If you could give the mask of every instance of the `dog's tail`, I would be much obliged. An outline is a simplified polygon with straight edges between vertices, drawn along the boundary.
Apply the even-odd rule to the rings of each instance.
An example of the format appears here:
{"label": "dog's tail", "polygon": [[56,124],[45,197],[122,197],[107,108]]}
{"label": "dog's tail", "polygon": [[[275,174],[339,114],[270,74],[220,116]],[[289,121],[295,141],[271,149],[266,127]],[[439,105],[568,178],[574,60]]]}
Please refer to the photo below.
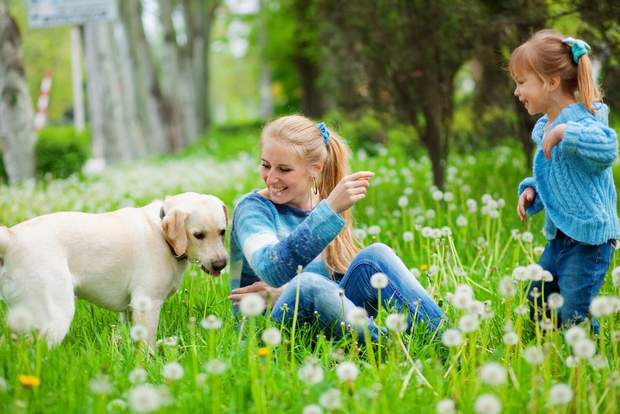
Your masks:
{"label": "dog's tail", "polygon": [[0,226],[0,265],[1,267],[2,260],[4,257],[9,245],[10,239],[11,234],[9,229],[6,227]]}

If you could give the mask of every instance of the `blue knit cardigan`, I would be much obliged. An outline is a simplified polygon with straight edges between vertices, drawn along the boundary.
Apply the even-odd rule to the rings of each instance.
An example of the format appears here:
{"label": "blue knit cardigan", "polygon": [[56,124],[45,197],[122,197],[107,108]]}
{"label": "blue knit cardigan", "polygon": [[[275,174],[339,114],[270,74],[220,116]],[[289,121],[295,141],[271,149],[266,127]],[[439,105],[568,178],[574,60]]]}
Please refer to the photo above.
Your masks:
{"label": "blue knit cardigan", "polygon": [[551,152],[551,160],[547,160],[542,150],[547,115],[542,116],[537,122],[532,132],[532,138],[537,147],[533,168],[533,177],[528,177],[520,183],[518,191],[519,196],[528,187],[532,187],[536,192],[536,197],[527,209],[528,216],[545,209],[544,233],[547,240],[555,239],[558,228],[568,236],[580,242],[597,245],[620,237],[620,229],[616,207],[616,193],[612,171],[612,166],[617,155],[617,136],[615,131],[608,126],[608,107],[601,103],[595,104],[596,113],[592,115],[582,103],[575,103],[565,107],[547,130],[553,129],[556,125],[567,124],[563,138]]}

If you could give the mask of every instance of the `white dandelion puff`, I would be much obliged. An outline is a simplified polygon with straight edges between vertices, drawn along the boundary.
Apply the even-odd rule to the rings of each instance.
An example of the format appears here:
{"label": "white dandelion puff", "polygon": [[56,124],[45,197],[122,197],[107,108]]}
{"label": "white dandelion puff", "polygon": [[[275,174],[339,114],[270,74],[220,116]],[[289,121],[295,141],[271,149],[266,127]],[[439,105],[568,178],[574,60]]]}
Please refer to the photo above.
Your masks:
{"label": "white dandelion puff", "polygon": [[323,369],[317,364],[312,362],[308,362],[298,370],[298,374],[299,378],[308,385],[312,385],[317,384],[323,381],[324,375]]}
{"label": "white dandelion puff", "polygon": [[206,362],[203,366],[204,369],[207,373],[216,375],[220,375],[224,373],[227,369],[228,367],[226,363],[216,358],[213,358]]}
{"label": "white dandelion puff", "polygon": [[376,273],[371,276],[370,282],[372,287],[376,289],[381,289],[385,288],[388,284],[388,276],[383,273]]}
{"label": "white dandelion puff", "polygon": [[549,393],[549,403],[552,405],[561,405],[569,403],[573,397],[573,392],[570,386],[563,383],[559,383],[552,386]]}
{"label": "white dandelion puff", "polygon": [[442,342],[445,346],[450,347],[458,346],[462,343],[463,339],[460,331],[456,329],[448,329],[442,333]]}
{"label": "white dandelion puff", "polygon": [[159,409],[161,405],[160,393],[156,387],[150,384],[143,384],[135,387],[130,390],[128,399],[130,407],[135,411],[141,413],[147,413],[155,411]]}
{"label": "white dandelion puff", "polygon": [[265,301],[262,296],[256,293],[249,293],[244,295],[240,301],[239,309],[243,315],[248,316],[257,316],[261,314],[265,310],[266,306]]}
{"label": "white dandelion puff", "polygon": [[348,323],[355,327],[363,327],[367,325],[368,321],[368,313],[364,308],[360,307],[355,307],[348,312],[346,318]]}
{"label": "white dandelion puff", "polygon": [[456,408],[455,401],[451,399],[444,399],[440,401],[439,402],[436,407],[436,413],[439,414],[456,414]]}
{"label": "white dandelion puff", "polygon": [[174,361],[166,364],[162,367],[162,375],[165,379],[170,380],[177,380],[181,379],[184,375],[184,369],[178,362]]}
{"label": "white dandelion puff", "polygon": [[269,327],[271,328],[268,328],[262,333],[261,337],[263,341],[267,344],[272,346],[276,346],[280,344],[282,339],[281,333],[278,329],[274,327]]}
{"label": "white dandelion puff", "polygon": [[497,386],[501,385],[505,383],[507,378],[507,373],[505,368],[501,365],[495,362],[491,362],[482,366],[480,372],[480,378],[485,384],[493,386]]}
{"label": "white dandelion puff", "polygon": [[342,406],[342,401],[341,394],[340,390],[335,388],[331,388],[320,395],[319,399],[319,403],[328,410],[332,411],[340,409]]}
{"label": "white dandelion puff", "polygon": [[223,324],[221,319],[219,318],[215,315],[208,315],[207,317],[201,320],[200,325],[203,329],[210,330],[217,330],[221,328]]}
{"label": "white dandelion puff", "polygon": [[501,403],[499,399],[495,395],[491,394],[481,394],[476,400],[474,406],[474,411],[478,414],[498,414],[501,410]]}
{"label": "white dandelion puff", "polygon": [[524,351],[523,355],[526,361],[531,365],[541,365],[544,360],[544,355],[542,351],[539,347],[531,346]]}
{"label": "white dandelion puff", "polygon": [[344,361],[336,366],[336,374],[339,379],[343,382],[354,381],[358,377],[359,373],[359,369],[356,364],[350,361]]}
{"label": "white dandelion puff", "polygon": [[405,331],[408,326],[408,322],[407,318],[404,314],[396,313],[395,314],[391,314],[386,317],[385,323],[388,329],[392,331],[397,333],[401,333]]}

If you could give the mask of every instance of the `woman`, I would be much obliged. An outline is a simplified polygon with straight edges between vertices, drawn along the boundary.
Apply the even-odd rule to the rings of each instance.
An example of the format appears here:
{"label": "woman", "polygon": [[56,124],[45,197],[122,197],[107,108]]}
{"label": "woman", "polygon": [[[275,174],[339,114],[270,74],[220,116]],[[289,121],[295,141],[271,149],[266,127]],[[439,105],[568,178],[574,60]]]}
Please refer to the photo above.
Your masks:
{"label": "woman", "polygon": [[[409,315],[409,328],[415,323],[425,323],[430,331],[436,330],[444,316],[442,311],[411,274],[398,256],[387,245],[376,243],[360,251],[354,244],[350,208],[366,195],[373,172],[363,171],[348,175],[348,151],[341,138],[322,123],[318,124],[302,116],[295,115],[282,117],[268,124],[263,130],[261,138],[261,176],[267,188],[245,195],[235,206],[231,240],[231,299],[236,303],[246,294],[253,292],[270,295],[273,301],[272,316],[277,321],[292,321],[297,289],[299,289],[299,318],[303,321],[318,321],[322,328],[332,334],[339,335],[341,324],[355,307],[364,307],[372,317],[377,313],[378,290],[371,285],[371,277],[379,272],[385,274],[388,282],[381,292],[382,305],[394,306]],[[360,329],[365,325],[376,339],[379,331],[370,318],[364,317]],[[299,265],[304,270],[297,275]]]}

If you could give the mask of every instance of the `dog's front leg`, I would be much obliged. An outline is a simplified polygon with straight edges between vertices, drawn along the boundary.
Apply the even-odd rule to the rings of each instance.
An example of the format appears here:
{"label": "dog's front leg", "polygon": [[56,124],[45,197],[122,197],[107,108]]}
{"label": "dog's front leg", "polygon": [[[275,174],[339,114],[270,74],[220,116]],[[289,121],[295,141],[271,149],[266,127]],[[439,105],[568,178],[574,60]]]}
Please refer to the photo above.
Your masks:
{"label": "dog's front leg", "polygon": [[132,321],[134,325],[141,325],[145,327],[147,333],[145,342],[147,343],[150,352],[154,353],[156,349],[156,334],[160,315],[161,307],[164,301],[157,301],[153,300],[148,308],[139,310],[134,308],[132,311]]}

